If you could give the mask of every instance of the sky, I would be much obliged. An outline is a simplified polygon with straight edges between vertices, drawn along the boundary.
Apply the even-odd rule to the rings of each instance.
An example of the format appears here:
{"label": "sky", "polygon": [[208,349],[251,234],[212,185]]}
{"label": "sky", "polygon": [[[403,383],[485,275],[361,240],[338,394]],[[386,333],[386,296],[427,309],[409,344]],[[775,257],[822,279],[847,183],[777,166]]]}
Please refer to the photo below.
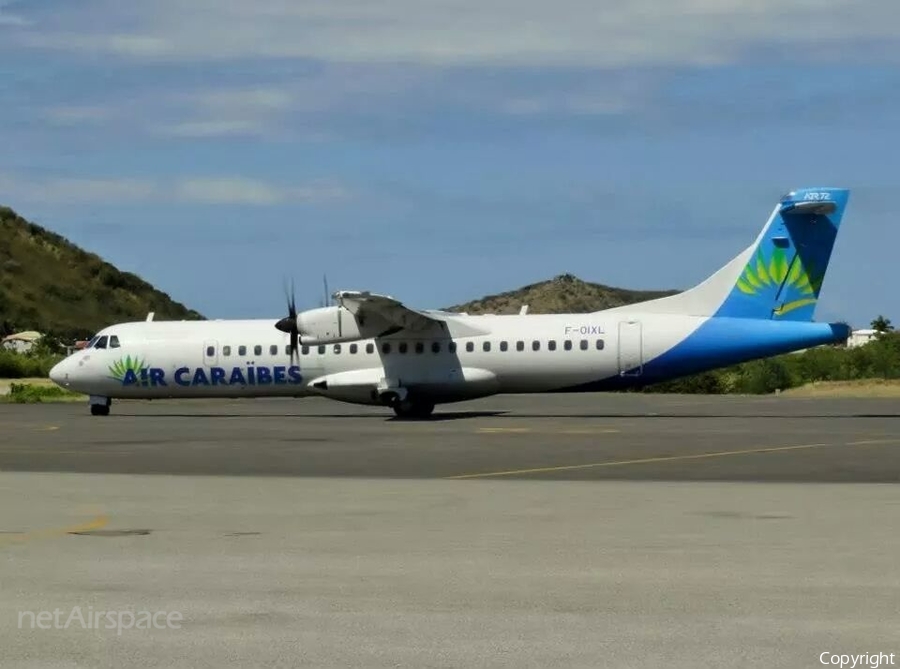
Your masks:
{"label": "sky", "polygon": [[864,327],[880,313],[900,324],[900,299],[894,267],[900,240],[895,204],[900,190],[900,4],[893,0],[485,0],[174,0],[0,0],[0,202],[213,318],[280,317],[286,311],[284,283],[294,280],[299,309],[320,305],[326,273],[330,289],[367,290],[393,295],[416,308],[439,308],[568,273],[589,281],[636,289],[685,289],[703,280],[753,241],[781,194],[807,185],[850,187],[851,196],[815,317]]}

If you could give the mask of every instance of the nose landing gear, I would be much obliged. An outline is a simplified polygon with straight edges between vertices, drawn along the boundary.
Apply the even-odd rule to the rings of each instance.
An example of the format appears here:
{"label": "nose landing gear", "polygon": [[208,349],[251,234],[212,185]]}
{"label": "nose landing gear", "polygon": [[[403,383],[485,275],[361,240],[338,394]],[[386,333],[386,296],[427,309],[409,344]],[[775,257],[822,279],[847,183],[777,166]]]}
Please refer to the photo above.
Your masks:
{"label": "nose landing gear", "polygon": [[90,404],[91,415],[98,416],[105,416],[109,415],[111,403],[110,397],[96,396],[91,395],[89,400]]}

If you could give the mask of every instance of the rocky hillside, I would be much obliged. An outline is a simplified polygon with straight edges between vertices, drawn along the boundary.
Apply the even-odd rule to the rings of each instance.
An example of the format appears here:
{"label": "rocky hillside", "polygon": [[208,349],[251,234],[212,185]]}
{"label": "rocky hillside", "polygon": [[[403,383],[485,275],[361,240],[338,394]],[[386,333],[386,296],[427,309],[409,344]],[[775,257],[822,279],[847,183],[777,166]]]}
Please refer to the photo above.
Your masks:
{"label": "rocky hillside", "polygon": [[584,313],[642,301],[673,294],[678,291],[637,291],[586,282],[570,274],[564,274],[549,280],[529,285],[519,289],[485,297],[463,304],[450,307],[446,310],[456,312],[509,314],[518,312],[522,305],[528,305],[530,313]]}
{"label": "rocky hillside", "polygon": [[149,311],[155,311],[157,319],[202,319],[201,315],[178,302],[132,273],[121,271],[96,255],[83,250],[62,237],[26,220],[9,208],[0,207],[0,334],[26,329],[50,333],[66,339],[84,337],[111,323],[144,319]]}

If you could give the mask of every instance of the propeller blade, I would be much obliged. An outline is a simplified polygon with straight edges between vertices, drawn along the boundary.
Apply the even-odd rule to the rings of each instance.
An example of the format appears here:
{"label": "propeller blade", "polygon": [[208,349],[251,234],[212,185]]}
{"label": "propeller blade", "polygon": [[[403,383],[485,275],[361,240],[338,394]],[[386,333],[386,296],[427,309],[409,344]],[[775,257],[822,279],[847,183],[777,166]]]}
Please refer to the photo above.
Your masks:
{"label": "propeller blade", "polygon": [[290,334],[288,350],[290,357],[291,364],[294,365],[294,357],[296,353],[298,364],[300,358],[299,349],[300,337],[297,326],[297,315],[294,282],[292,278],[289,293],[288,290],[287,281],[285,280],[284,290],[288,308],[288,316],[277,321],[275,325],[277,330]]}

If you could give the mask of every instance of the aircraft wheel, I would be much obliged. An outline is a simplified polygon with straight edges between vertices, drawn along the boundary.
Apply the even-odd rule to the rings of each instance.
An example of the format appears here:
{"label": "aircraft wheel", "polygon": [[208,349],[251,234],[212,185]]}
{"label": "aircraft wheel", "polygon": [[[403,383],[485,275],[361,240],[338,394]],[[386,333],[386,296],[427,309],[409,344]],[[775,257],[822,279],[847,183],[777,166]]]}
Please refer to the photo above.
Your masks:
{"label": "aircraft wheel", "polygon": [[109,405],[91,404],[91,414],[95,416],[105,416],[109,415],[110,409]]}
{"label": "aircraft wheel", "polygon": [[421,419],[428,418],[432,413],[435,407],[434,403],[418,401],[420,402],[405,401],[394,404],[393,408],[395,413],[398,418],[409,419]]}

